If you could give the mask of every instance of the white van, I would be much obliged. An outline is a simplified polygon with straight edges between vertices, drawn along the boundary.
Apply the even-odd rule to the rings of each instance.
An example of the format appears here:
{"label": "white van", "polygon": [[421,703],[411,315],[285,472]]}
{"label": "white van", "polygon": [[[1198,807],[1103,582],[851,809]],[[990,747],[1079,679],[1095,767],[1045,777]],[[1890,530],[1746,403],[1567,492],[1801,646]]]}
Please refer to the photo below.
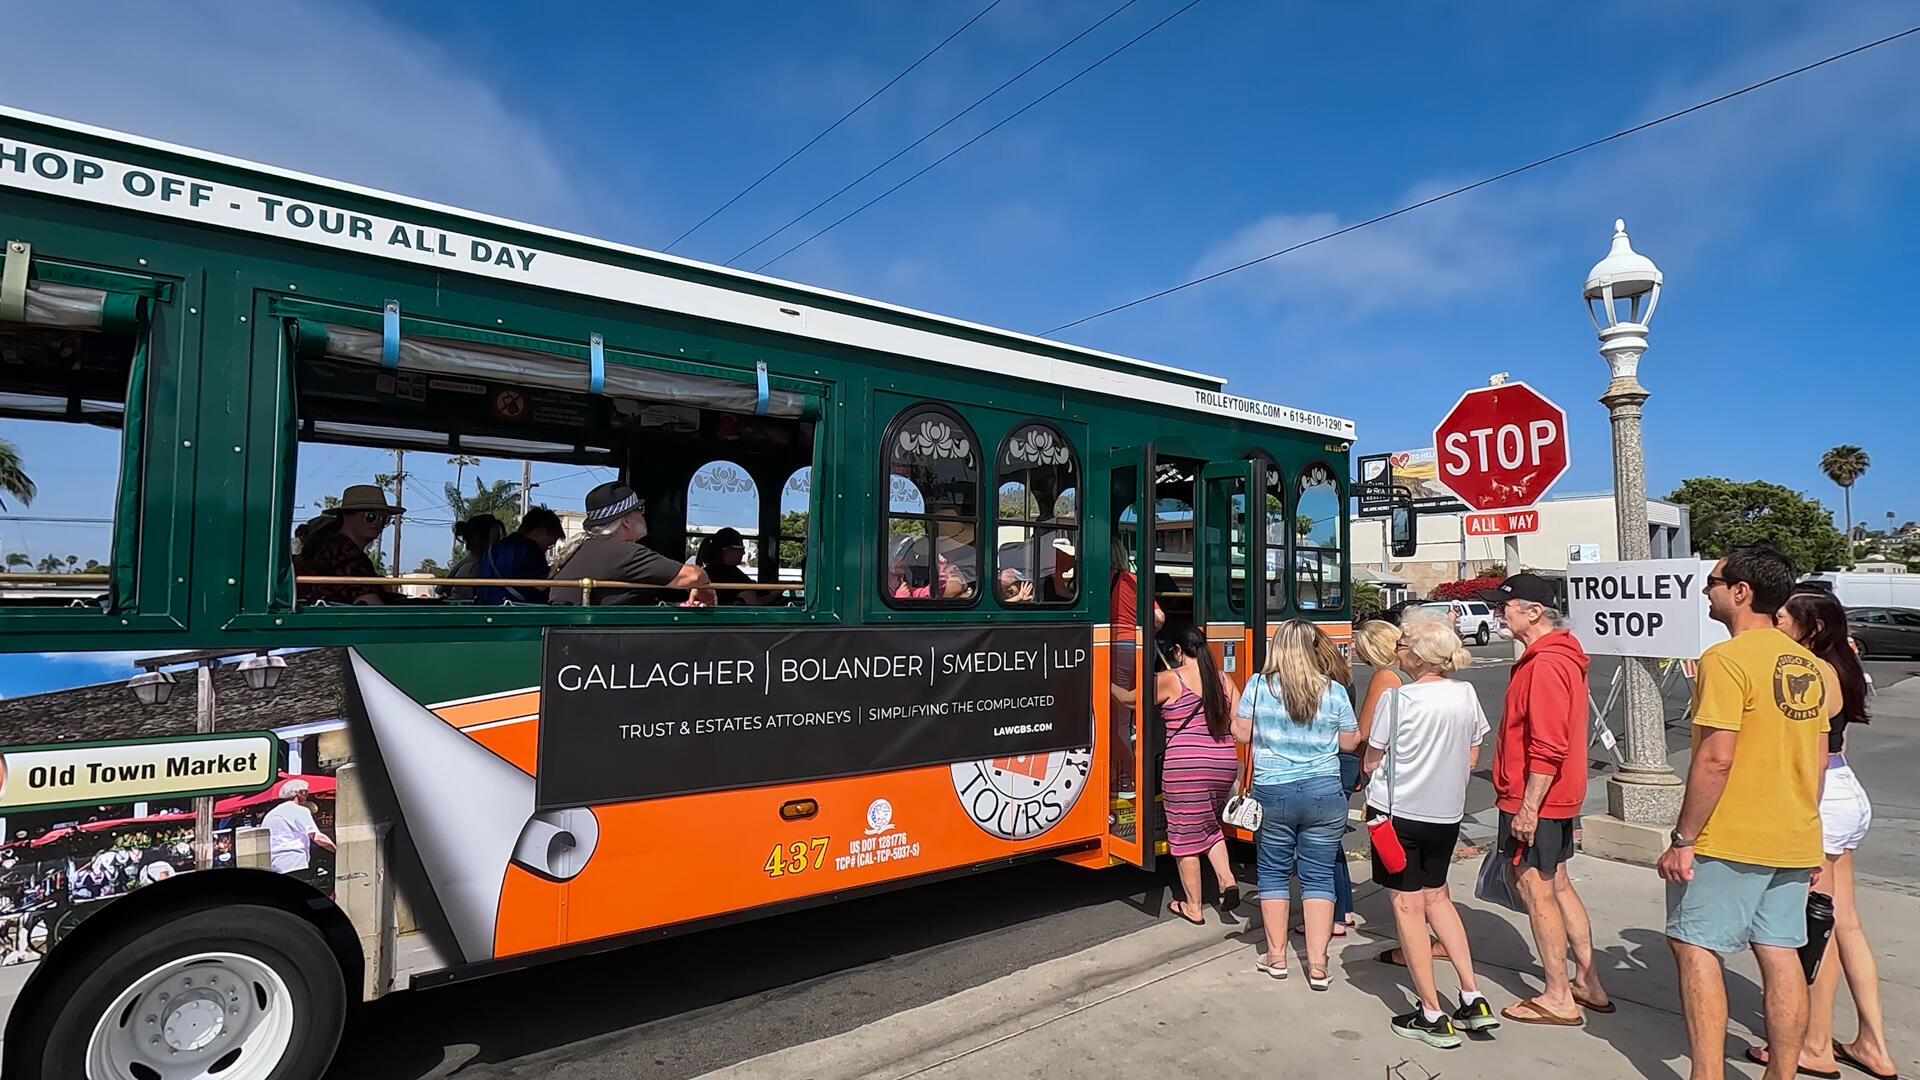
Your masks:
{"label": "white van", "polygon": [[1462,639],[1481,645],[1487,644],[1501,626],[1501,619],[1485,602],[1477,600],[1455,600],[1451,601],[1434,601],[1420,606],[1453,619],[1455,629]]}
{"label": "white van", "polygon": [[1823,572],[1806,575],[1801,581],[1825,585],[1845,607],[1898,607],[1920,609],[1920,574],[1890,574],[1843,572]]}

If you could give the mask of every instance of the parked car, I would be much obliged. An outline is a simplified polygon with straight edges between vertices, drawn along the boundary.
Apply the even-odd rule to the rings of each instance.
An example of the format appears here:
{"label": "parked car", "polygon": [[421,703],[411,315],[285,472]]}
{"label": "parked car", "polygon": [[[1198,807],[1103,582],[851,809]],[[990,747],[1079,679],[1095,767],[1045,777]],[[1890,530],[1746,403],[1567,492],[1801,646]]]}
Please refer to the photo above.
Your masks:
{"label": "parked car", "polygon": [[1453,619],[1456,631],[1463,639],[1469,639],[1480,645],[1487,644],[1501,624],[1500,618],[1485,602],[1477,600],[1462,600],[1430,602],[1424,606]]}
{"label": "parked car", "polygon": [[1848,629],[1856,643],[1858,653],[1862,658],[1894,655],[1920,658],[1920,610],[1890,607],[1858,607],[1848,609]]}

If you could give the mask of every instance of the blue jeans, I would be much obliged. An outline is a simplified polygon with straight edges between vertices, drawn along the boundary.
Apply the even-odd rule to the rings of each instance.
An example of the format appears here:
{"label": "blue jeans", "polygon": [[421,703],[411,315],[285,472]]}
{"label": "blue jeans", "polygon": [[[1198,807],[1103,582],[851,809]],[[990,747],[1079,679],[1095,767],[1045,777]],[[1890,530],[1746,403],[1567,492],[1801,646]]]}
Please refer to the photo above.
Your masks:
{"label": "blue jeans", "polygon": [[1338,776],[1327,776],[1274,785],[1254,784],[1251,793],[1262,809],[1263,817],[1257,836],[1257,880],[1263,900],[1288,898],[1292,877],[1299,876],[1302,899],[1336,900],[1334,867],[1347,819],[1347,799]]}
{"label": "blue jeans", "polygon": [[[1344,922],[1354,910],[1354,901],[1350,870],[1344,850],[1336,850],[1334,864],[1335,922]],[[1360,772],[1361,760],[1358,754],[1341,753],[1339,757],[1343,795],[1353,791],[1357,786]],[[1346,829],[1346,819],[1342,821],[1342,838]]]}

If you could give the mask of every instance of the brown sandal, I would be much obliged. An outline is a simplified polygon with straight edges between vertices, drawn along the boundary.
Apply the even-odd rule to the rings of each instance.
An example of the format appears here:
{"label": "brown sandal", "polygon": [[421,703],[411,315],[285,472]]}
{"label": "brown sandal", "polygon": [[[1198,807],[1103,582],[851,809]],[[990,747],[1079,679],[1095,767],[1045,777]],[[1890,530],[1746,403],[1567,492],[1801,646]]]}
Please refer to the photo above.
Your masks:
{"label": "brown sandal", "polygon": [[1524,1000],[1502,1010],[1501,1017],[1515,1022],[1546,1026],[1580,1026],[1583,1022],[1583,1018],[1578,1016],[1572,1017],[1559,1016],[1548,1011],[1534,1000]]}
{"label": "brown sandal", "polygon": [[[1376,955],[1375,959],[1379,962],[1390,966],[1407,967],[1401,946],[1394,946]],[[1432,943],[1432,959],[1436,961],[1445,960],[1449,958],[1443,947],[1437,941]]]}

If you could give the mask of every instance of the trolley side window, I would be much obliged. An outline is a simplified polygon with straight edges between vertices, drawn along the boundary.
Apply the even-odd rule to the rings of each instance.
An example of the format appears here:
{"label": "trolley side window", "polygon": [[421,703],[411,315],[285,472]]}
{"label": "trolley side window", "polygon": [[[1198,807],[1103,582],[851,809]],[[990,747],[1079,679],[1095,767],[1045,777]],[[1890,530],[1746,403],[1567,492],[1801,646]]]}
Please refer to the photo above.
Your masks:
{"label": "trolley side window", "polygon": [[1002,606],[1071,605],[1079,595],[1080,514],[1078,461],[1070,440],[1052,424],[1035,421],[1018,426],[1005,437],[996,456],[997,505],[995,595]]}
{"label": "trolley side window", "polygon": [[1344,606],[1342,548],[1343,500],[1334,473],[1325,463],[1315,462],[1305,468],[1298,479],[1298,497],[1294,510],[1294,532],[1295,603],[1302,611],[1333,611]]}
{"label": "trolley side window", "polygon": [[[580,588],[540,586],[586,533],[584,499],[592,487],[617,480],[633,488],[647,525],[638,542],[674,563],[693,562],[704,544],[711,559],[725,558],[735,587],[723,600],[788,606],[804,602],[807,492],[801,492],[797,525],[783,515],[785,492],[812,462],[820,385],[772,376],[761,384],[752,371],[622,349],[615,326],[597,351],[581,344],[407,318],[393,350],[378,313],[283,298],[273,302],[283,320],[290,361],[294,443],[284,451],[298,465],[281,496],[293,542],[275,601],[297,596],[297,606],[410,607],[476,604],[518,606],[572,603]],[[653,606],[685,600],[685,592],[597,577],[592,605]],[[799,545],[791,548],[786,529],[798,528]],[[737,540],[743,551],[722,555]]]}
{"label": "trolley side window", "polygon": [[24,247],[5,258],[6,288],[0,288],[0,558],[0,608],[126,613],[134,607],[135,550],[139,533],[139,482],[149,355],[148,304],[160,288],[148,280],[127,293],[64,283],[62,277],[121,277],[35,260],[30,270]]}
{"label": "trolley side window", "polygon": [[981,453],[973,430],[956,413],[942,406],[922,404],[905,409],[888,428],[881,448],[888,504],[882,527],[881,592],[887,605],[899,607],[972,607],[980,597],[982,502]]}

